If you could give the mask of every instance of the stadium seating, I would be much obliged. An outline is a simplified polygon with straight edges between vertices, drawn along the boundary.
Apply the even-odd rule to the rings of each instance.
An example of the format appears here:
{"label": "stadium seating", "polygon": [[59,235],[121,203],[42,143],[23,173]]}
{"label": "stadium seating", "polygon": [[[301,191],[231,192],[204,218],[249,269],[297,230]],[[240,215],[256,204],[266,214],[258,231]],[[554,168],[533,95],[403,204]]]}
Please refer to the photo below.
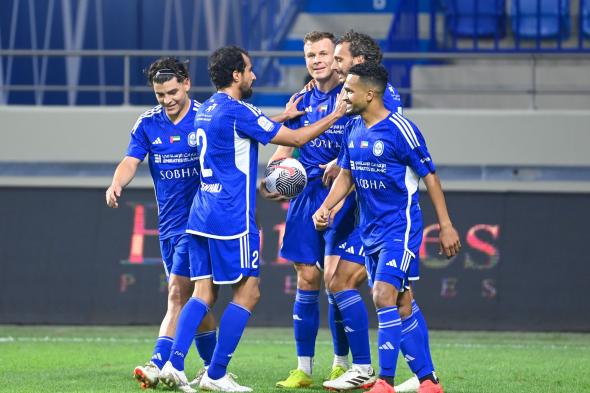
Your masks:
{"label": "stadium seating", "polygon": [[505,0],[445,0],[446,10],[446,20],[448,31],[452,34],[458,37],[500,37],[505,35]]}
{"label": "stadium seating", "polygon": [[583,0],[582,3],[582,19],[581,28],[585,36],[590,37],[590,0]]}
{"label": "stadium seating", "polygon": [[570,0],[512,0],[511,14],[512,30],[517,38],[532,39],[564,38],[569,36],[570,30]]}

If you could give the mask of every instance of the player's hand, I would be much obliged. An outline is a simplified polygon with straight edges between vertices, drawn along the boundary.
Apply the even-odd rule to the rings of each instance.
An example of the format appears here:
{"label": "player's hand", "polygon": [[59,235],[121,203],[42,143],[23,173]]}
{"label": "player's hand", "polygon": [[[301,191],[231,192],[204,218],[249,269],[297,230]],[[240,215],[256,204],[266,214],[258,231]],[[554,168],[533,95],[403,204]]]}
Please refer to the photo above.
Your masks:
{"label": "player's hand", "polygon": [[455,228],[451,225],[447,225],[440,228],[439,238],[440,246],[439,254],[444,254],[448,259],[458,254],[461,248],[461,244],[460,242],[458,233]]}
{"label": "player's hand", "polygon": [[120,185],[116,184],[112,184],[106,191],[106,205],[112,208],[118,208],[118,202],[117,197],[118,199],[121,195],[122,191],[122,187]]}
{"label": "player's hand", "polygon": [[266,187],[266,185],[264,179],[259,183],[259,187],[258,187],[260,195],[264,198],[268,200],[280,202],[286,201],[290,200],[277,192],[271,193]]}
{"label": "player's hand", "polygon": [[344,89],[342,89],[338,95],[336,100],[335,107],[332,113],[333,113],[339,118],[343,117],[346,114],[347,108],[348,103],[345,101],[346,93]]}
{"label": "player's hand", "polygon": [[282,115],[286,117],[286,120],[284,121],[296,118],[305,114],[305,110],[301,111],[297,109],[297,106],[302,99],[303,99],[303,95],[301,95],[297,96],[297,93],[292,96],[291,97],[286,105],[286,108]]}
{"label": "player's hand", "polygon": [[337,160],[336,159],[326,164],[320,164],[319,167],[324,170],[322,178],[322,182],[325,187],[329,188],[332,184],[334,180],[340,172],[341,168],[336,164]]}
{"label": "player's hand", "polygon": [[330,211],[322,204],[319,209],[314,213],[312,217],[316,230],[321,231],[326,230],[330,223]]}
{"label": "player's hand", "polygon": [[315,86],[316,88],[317,83],[315,79],[311,79],[304,87],[304,89],[307,91],[311,91]]}
{"label": "player's hand", "polygon": [[330,210],[329,223],[329,224],[333,223],[334,220],[336,215],[342,208],[345,202],[346,198],[344,198],[339,202]]}

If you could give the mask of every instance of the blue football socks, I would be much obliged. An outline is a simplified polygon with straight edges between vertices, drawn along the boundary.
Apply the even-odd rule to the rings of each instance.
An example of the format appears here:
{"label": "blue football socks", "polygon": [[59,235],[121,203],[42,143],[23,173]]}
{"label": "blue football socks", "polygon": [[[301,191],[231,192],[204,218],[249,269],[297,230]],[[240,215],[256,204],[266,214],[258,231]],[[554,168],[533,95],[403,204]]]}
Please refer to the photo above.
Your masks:
{"label": "blue football socks", "polygon": [[296,299],[294,304],[293,311],[294,334],[296,343],[297,356],[313,357],[315,352],[315,343],[319,326],[319,305],[318,300],[319,294],[319,290],[311,291],[297,289]]}
{"label": "blue football socks", "polygon": [[352,355],[352,364],[367,365],[371,363],[370,349],[368,327],[368,313],[364,302],[360,295],[359,291],[355,289],[351,289],[338,292],[333,295],[336,301],[339,310],[342,316],[343,328],[346,334]]}
{"label": "blue football socks", "polygon": [[341,314],[333,294],[326,291],[328,298],[328,320],[332,336],[334,352],[335,355],[340,356],[347,356],[349,351],[349,346],[347,336],[344,327]]}
{"label": "blue football socks", "polygon": [[195,345],[199,354],[203,361],[205,367],[209,366],[217,343],[216,330],[205,332],[195,334]]}
{"label": "blue football socks", "polygon": [[401,334],[401,321],[397,306],[379,308],[377,311],[379,325],[378,330],[378,347],[380,370],[380,376],[391,378],[395,376],[397,360],[400,348]]}
{"label": "blue football socks", "polygon": [[401,350],[403,355],[413,373],[420,379],[427,375],[431,374],[433,371],[428,362],[424,349],[424,345],[422,333],[420,329],[418,320],[412,315],[407,318],[402,320],[402,335],[400,345]]}
{"label": "blue football socks", "polygon": [[242,306],[232,302],[228,304],[223,314],[219,323],[219,334],[218,341],[208,371],[208,376],[212,379],[218,379],[223,377],[227,371],[227,367],[244,331],[251,313]]}
{"label": "blue football socks", "polygon": [[170,361],[176,370],[184,371],[184,364],[185,358],[188,353],[196,331],[202,320],[209,310],[209,308],[203,300],[195,297],[191,297],[183,308],[179,316],[177,326],[176,338],[172,347],[170,357]]}
{"label": "blue football socks", "polygon": [[170,337],[166,336],[161,336],[157,339],[151,359],[151,362],[155,364],[160,370],[169,358],[174,339]]}
{"label": "blue football socks", "polygon": [[415,300],[412,300],[412,311],[414,316],[418,322],[418,325],[422,335],[424,345],[424,349],[428,365],[434,371],[434,366],[431,355],[429,344],[429,337],[428,328],[424,317],[420,309]]}

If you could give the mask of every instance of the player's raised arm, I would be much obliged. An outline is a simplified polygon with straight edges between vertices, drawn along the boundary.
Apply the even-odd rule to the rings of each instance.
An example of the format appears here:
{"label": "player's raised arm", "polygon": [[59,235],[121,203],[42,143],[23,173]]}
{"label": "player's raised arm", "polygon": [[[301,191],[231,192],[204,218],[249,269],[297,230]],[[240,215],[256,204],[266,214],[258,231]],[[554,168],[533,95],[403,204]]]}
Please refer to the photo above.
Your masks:
{"label": "player's raised arm", "polygon": [[126,156],[118,165],[115,171],[111,185],[106,191],[106,203],[110,208],[118,208],[118,202],[117,198],[121,197],[122,190],[129,184],[136,174],[138,167],[141,162],[140,160],[134,157]]}
{"label": "player's raised arm", "polygon": [[271,143],[285,146],[300,147],[320,135],[328,129],[342,117],[346,114],[346,104],[343,99],[344,93],[340,92],[333,112],[314,123],[296,130],[293,130],[285,126],[281,127],[276,135],[271,139]]}
{"label": "player's raised arm", "polygon": [[423,179],[434,207],[440,228],[439,241],[440,239],[440,251],[450,258],[456,255],[459,251],[461,247],[459,236],[451,221],[448,212],[444,195],[439,177],[434,173],[430,173],[423,178]]}
{"label": "player's raised arm", "polygon": [[349,169],[342,169],[336,178],[332,187],[328,195],[318,210],[314,213],[313,218],[314,224],[317,230],[325,230],[330,223],[331,211],[339,202],[347,196],[353,183],[352,175]]}

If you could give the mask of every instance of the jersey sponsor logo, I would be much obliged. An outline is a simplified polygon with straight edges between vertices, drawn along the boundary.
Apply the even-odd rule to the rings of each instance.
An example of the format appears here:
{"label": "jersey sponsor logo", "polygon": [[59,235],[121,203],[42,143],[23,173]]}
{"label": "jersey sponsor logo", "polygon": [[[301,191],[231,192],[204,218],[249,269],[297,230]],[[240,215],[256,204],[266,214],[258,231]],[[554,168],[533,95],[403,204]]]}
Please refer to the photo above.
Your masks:
{"label": "jersey sponsor logo", "polygon": [[154,159],[154,162],[157,163],[162,163],[162,156],[159,154],[155,154],[153,155]]}
{"label": "jersey sponsor logo", "polygon": [[219,183],[215,183],[209,184],[205,183],[201,183],[200,187],[202,192],[216,193],[220,193],[223,188],[223,186]]}
{"label": "jersey sponsor logo", "polygon": [[320,137],[318,137],[309,142],[308,141],[308,146],[318,148],[324,148],[329,149],[336,148],[340,148],[340,144],[338,142],[327,139],[324,139]]}
{"label": "jersey sponsor logo", "polygon": [[163,154],[153,154],[154,159],[154,163],[159,164],[178,164],[195,162],[198,160],[198,156],[196,152],[192,150],[192,152],[179,153]]}
{"label": "jersey sponsor logo", "polygon": [[372,189],[376,190],[385,189],[387,188],[383,181],[379,180],[360,179],[356,179],[356,185],[361,188],[366,189]]}
{"label": "jersey sponsor logo", "polygon": [[160,137],[157,137],[152,143],[152,145],[157,145],[162,144],[162,141]]}
{"label": "jersey sponsor logo", "polygon": [[267,132],[268,132],[272,131],[274,127],[274,123],[269,119],[264,116],[260,116],[257,120],[258,125]]}
{"label": "jersey sponsor logo", "polygon": [[188,134],[188,136],[187,141],[189,146],[194,147],[198,146],[197,145],[197,137],[196,132],[192,132]]}
{"label": "jersey sponsor logo", "polygon": [[180,136],[170,136],[170,140],[169,138],[170,143],[180,142],[181,139]]}
{"label": "jersey sponsor logo", "polygon": [[195,167],[190,168],[184,168],[169,170],[160,170],[160,176],[161,180],[165,180],[182,179],[187,178],[194,177],[199,175],[198,169]]}
{"label": "jersey sponsor logo", "polygon": [[378,140],[374,143],[373,148],[373,152],[374,156],[378,157],[382,155],[384,151],[384,143],[380,140]]}

